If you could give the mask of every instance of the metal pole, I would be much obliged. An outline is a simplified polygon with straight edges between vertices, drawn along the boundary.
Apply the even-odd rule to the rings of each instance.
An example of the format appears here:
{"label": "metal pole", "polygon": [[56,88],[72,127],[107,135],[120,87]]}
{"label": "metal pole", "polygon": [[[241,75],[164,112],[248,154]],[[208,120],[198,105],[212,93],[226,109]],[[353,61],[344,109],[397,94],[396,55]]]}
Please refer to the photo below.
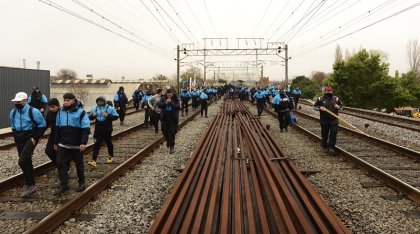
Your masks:
{"label": "metal pole", "polygon": [[179,81],[180,75],[180,45],[177,45],[177,95],[179,95],[180,87],[179,88],[180,79]]}
{"label": "metal pole", "polygon": [[287,86],[288,83],[288,46],[289,45],[285,44],[285,80]]}
{"label": "metal pole", "polygon": [[203,77],[204,83],[205,85],[206,79],[206,49],[202,50],[204,51],[204,76]]}
{"label": "metal pole", "polygon": [[261,65],[261,78],[263,78],[263,65]]}
{"label": "metal pole", "polygon": [[26,68],[26,59],[23,59],[23,68]]}

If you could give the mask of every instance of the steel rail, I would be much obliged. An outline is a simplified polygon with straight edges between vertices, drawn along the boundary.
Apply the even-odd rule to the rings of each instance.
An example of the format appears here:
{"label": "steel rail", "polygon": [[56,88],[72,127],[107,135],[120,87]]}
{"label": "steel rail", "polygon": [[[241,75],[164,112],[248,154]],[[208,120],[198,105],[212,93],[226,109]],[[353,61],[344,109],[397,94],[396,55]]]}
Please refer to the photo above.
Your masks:
{"label": "steel rail", "polygon": [[[402,194],[406,195],[408,198],[417,203],[420,203],[420,190],[419,190],[412,186],[382,170],[375,166],[361,159],[340,147],[336,145],[336,149],[347,159],[371,175]],[[367,139],[372,141],[378,144],[384,145],[388,149],[392,150],[395,152],[402,153],[407,156],[419,160],[420,158],[420,153],[395,144],[390,142],[385,141],[378,138],[364,135],[345,127],[339,126],[343,130],[350,132],[358,137]],[[294,125],[293,127],[302,132],[317,140],[321,140],[321,137],[298,125]],[[311,119],[315,121],[319,121],[319,118],[307,114],[299,111],[294,111],[299,115]],[[271,115],[277,118],[277,113],[266,109],[265,111]]]}
{"label": "steel rail", "polygon": [[[74,199],[70,201],[47,216],[38,223],[30,228],[24,233],[38,233],[53,232],[56,228],[67,220],[74,213],[90,202],[92,198],[96,196],[112,184],[112,182],[116,180],[139,163],[156,148],[165,141],[164,137],[162,136],[134,155],[129,159],[115,168],[103,177],[91,185]],[[183,127],[197,115],[198,115],[199,111],[197,111],[179,124],[179,128]],[[138,125],[127,130],[128,131],[134,131],[142,126]],[[119,135],[120,136],[127,133],[122,131]]]}

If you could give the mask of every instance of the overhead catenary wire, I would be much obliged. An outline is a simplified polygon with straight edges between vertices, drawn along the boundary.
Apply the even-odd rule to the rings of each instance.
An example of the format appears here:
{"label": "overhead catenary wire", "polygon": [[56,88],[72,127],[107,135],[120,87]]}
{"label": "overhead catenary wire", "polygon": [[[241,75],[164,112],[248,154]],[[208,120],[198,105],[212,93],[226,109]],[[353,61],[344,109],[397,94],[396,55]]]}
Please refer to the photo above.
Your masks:
{"label": "overhead catenary wire", "polygon": [[195,14],[191,7],[190,6],[187,0],[185,0],[185,2],[189,10],[193,16],[195,20],[195,21],[199,26],[202,31],[202,32],[205,36],[206,33],[204,29],[200,23],[199,19],[198,18]]}
{"label": "overhead catenary wire", "polygon": [[84,17],[70,10],[69,10],[62,6],[50,0],[38,0],[41,2],[51,7],[59,10],[74,17],[91,24],[111,33],[116,35],[133,43],[150,50],[151,51],[166,58],[169,56],[168,54],[163,51],[152,48],[150,45],[146,45],[130,38],[119,33],[95,22]]}
{"label": "overhead catenary wire", "polygon": [[181,31],[193,44],[194,42],[194,40],[190,38],[190,37],[178,24],[167,12],[156,0],[152,0],[150,1],[154,1],[156,4],[167,16]]}
{"label": "overhead catenary wire", "polygon": [[213,30],[215,35],[217,35],[215,27],[211,16],[209,10],[205,1],[206,0],[203,0],[204,5],[209,19]]}
{"label": "overhead catenary wire", "polygon": [[157,47],[159,49],[166,52],[170,52],[146,39],[143,39],[145,38],[139,36],[133,32],[122,26],[112,21],[92,8],[81,2],[77,0],[71,0],[74,2],[78,5],[84,8],[90,12],[98,16],[102,19],[108,22],[118,28],[139,39],[145,43],[151,46]]}
{"label": "overhead catenary wire", "polygon": [[[159,10],[153,2],[153,0],[150,0],[150,2],[153,6],[158,14],[161,18],[164,23],[172,34],[174,38],[178,45],[180,42],[180,41],[176,35],[175,34],[171,27],[170,27],[168,23],[160,12]],[[142,1],[144,0],[140,0],[143,4],[147,9],[147,5]],[[153,14],[152,11],[149,10],[150,13]],[[159,21],[157,18],[157,17],[155,18]]]}
{"label": "overhead catenary wire", "polygon": [[408,7],[394,13],[381,19],[367,25],[351,32],[337,38],[331,40],[320,45],[316,47],[303,52],[295,56],[295,59],[297,56],[297,58],[312,52],[325,46],[341,39],[347,37],[365,29],[377,24],[394,17],[407,11],[415,8],[419,6],[420,6],[420,2],[417,3],[412,5]]}
{"label": "overhead catenary wire", "polygon": [[368,17],[372,14],[375,13],[380,10],[384,7],[395,1],[396,0],[389,0],[386,2],[381,4],[370,10],[369,10],[339,26],[339,27],[332,30],[322,35],[319,39],[315,39],[301,46],[300,46],[299,50],[305,50],[306,47],[309,47],[313,45],[323,41],[331,35],[335,34],[337,30],[342,31],[347,30],[345,29],[351,30],[351,27],[356,25],[357,22],[362,22],[362,20]]}
{"label": "overhead catenary wire", "polygon": [[282,37],[286,36],[289,32],[296,28],[305,18],[309,16],[309,14],[313,12],[317,7],[322,6],[322,3],[326,2],[324,1],[326,0],[321,0],[321,1],[318,5],[313,8],[312,7],[315,3],[317,1],[313,1],[312,3],[308,8],[304,14],[298,22],[291,27],[290,28],[290,29],[281,35],[277,41],[279,41]]}
{"label": "overhead catenary wire", "polygon": [[259,22],[254,30],[253,35],[254,36],[259,27],[263,21],[265,17],[265,16],[270,8],[271,5],[273,0],[270,0],[270,1],[265,10],[260,20],[259,21]]}
{"label": "overhead catenary wire", "polygon": [[287,2],[279,13],[272,22],[268,28],[267,26],[267,28],[262,35],[267,35],[268,31],[270,31],[270,30],[274,25],[277,21],[280,16],[282,16],[284,11],[287,7],[291,0],[288,0]]}
{"label": "overhead catenary wire", "polygon": [[[358,1],[351,3],[351,5],[350,6],[346,6],[343,2],[343,4],[340,4],[336,7],[332,9],[328,12],[313,21],[304,28],[306,30],[301,30],[301,33],[295,36],[290,40],[292,40],[301,36],[317,28],[312,26],[318,25],[316,26],[322,25],[326,22],[331,20],[333,18],[339,14],[340,14],[356,5],[358,3],[362,1],[363,0],[358,0]],[[341,7],[343,7],[343,9],[342,9],[320,22],[319,21],[326,17],[331,13],[332,13],[337,9]],[[349,2],[349,0],[344,1],[347,2]],[[339,1],[335,2],[338,3]]]}
{"label": "overhead catenary wire", "polygon": [[322,1],[316,8],[316,9],[311,16],[307,19],[305,23],[304,23],[297,29],[286,38],[285,37],[284,41],[287,41],[289,44],[290,42],[296,34],[300,32],[307,24],[313,18],[326,2],[327,1]]}
{"label": "overhead catenary wire", "polygon": [[185,27],[192,36],[197,43],[198,44],[200,44],[199,40],[197,38],[192,32],[187,25],[180,15],[178,13],[174,7],[170,2],[169,0],[166,0],[167,2],[175,13]]}
{"label": "overhead catenary wire", "polygon": [[306,0],[302,0],[295,9],[291,12],[290,17],[287,17],[284,22],[280,24],[278,28],[268,37],[268,40],[270,40],[282,27],[285,23],[287,23],[288,20],[291,19],[294,14],[302,5],[305,1]]}

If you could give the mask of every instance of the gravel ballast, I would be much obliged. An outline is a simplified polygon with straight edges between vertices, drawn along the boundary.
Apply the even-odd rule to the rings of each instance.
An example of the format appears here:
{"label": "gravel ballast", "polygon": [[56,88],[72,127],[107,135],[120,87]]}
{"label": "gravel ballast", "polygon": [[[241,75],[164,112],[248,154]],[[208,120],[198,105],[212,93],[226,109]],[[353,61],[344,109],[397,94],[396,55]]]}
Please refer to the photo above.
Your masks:
{"label": "gravel ballast", "polygon": [[99,195],[95,201],[89,204],[79,212],[83,214],[88,213],[96,215],[96,218],[90,221],[77,222],[74,218],[67,221],[56,232],[101,233],[146,233],[150,227],[155,217],[171,191],[176,181],[179,174],[175,169],[185,164],[199,139],[209,124],[213,114],[219,111],[219,104],[209,106],[209,118],[203,118],[199,115],[177,133],[176,138],[175,153],[171,155],[168,154],[168,150],[164,144],[159,147],[132,171],[124,175],[113,184],[114,188],[121,187],[125,189],[110,189],[103,192]]}
{"label": "gravel ballast", "polygon": [[[288,156],[303,170],[312,170],[320,172],[307,177],[316,189],[353,233],[420,233],[420,220],[415,218],[409,218],[404,213],[408,211],[420,211],[420,205],[416,204],[408,199],[402,199],[395,201],[384,200],[381,196],[388,195],[398,195],[395,191],[387,187],[363,188],[362,184],[378,183],[378,181],[368,176],[362,171],[354,168],[354,165],[345,161],[343,157],[330,155],[323,152],[320,146],[320,142],[315,141],[292,128],[287,132],[280,132],[278,126],[278,120],[264,112],[261,120],[263,124],[271,126],[269,131],[277,142]],[[251,112],[256,113],[256,106],[250,106]]]}
{"label": "gravel ballast", "polygon": [[[4,180],[11,176],[18,174],[22,172],[18,164],[18,155],[16,147],[6,150],[0,151],[1,155],[0,156],[0,180]],[[137,113],[125,116],[125,125],[120,125],[118,120],[113,123],[113,133],[117,133],[122,131],[128,128],[144,122],[144,112],[142,111]],[[47,139],[42,139],[36,147],[32,158],[33,166],[35,167],[42,164],[50,161],[47,155],[44,153],[47,141]],[[93,126],[91,126],[91,133],[89,136],[89,144],[93,142]],[[84,158],[90,158],[89,156]]]}

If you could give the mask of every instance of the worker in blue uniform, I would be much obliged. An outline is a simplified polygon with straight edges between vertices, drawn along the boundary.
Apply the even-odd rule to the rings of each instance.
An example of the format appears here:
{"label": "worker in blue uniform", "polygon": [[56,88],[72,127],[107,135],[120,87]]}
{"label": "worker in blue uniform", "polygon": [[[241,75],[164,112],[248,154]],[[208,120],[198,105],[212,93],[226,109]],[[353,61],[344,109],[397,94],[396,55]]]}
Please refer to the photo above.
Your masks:
{"label": "worker in blue uniform", "polygon": [[292,92],[292,97],[293,95],[294,101],[295,109],[297,109],[298,104],[301,94],[302,94],[300,89],[298,88],[300,87],[296,87]]}
{"label": "worker in blue uniform", "polygon": [[272,101],[272,107],[274,108],[278,115],[278,117],[280,132],[283,132],[283,130],[288,131],[289,122],[290,116],[290,110],[294,108],[292,103],[283,90],[280,91],[280,92],[276,94]]}
{"label": "worker in blue uniform", "polygon": [[67,93],[63,95],[63,108],[58,112],[56,120],[56,130],[54,134],[54,147],[57,151],[57,165],[59,173],[60,185],[58,189],[54,194],[58,195],[63,193],[69,189],[69,177],[68,172],[69,170],[70,160],[75,162],[78,179],[78,185],[76,189],[79,192],[85,190],[84,162],[82,153],[86,148],[90,131],[90,122],[86,112],[82,109],[77,107],[76,99],[73,93]]}
{"label": "worker in blue uniform", "polygon": [[264,108],[264,104],[266,99],[265,95],[265,91],[264,93],[261,89],[257,89],[259,90],[254,94],[254,98],[256,99],[257,104],[257,108],[258,116],[261,116],[262,113]]}
{"label": "worker in blue uniform", "polygon": [[208,118],[207,111],[208,113],[208,102],[209,96],[207,94],[207,90],[205,89],[203,89],[203,91],[200,95],[199,100],[200,98],[201,110],[201,117],[203,117],[203,111],[205,115],[205,118]]}
{"label": "worker in blue uniform", "polygon": [[181,92],[181,116],[184,116],[184,110],[187,116],[188,114],[188,103],[191,99],[191,95],[188,89],[183,89]]}
{"label": "worker in blue uniform", "polygon": [[91,120],[95,120],[95,128],[93,137],[94,141],[94,147],[91,161],[88,162],[89,165],[96,167],[96,163],[103,140],[107,144],[108,154],[108,158],[106,163],[112,163],[114,154],[114,147],[112,143],[112,133],[113,129],[112,122],[120,117],[119,116],[115,109],[106,104],[106,98],[103,96],[99,96],[96,100],[97,105],[93,107],[90,111],[89,118]]}
{"label": "worker in blue uniform", "polygon": [[36,108],[31,107],[27,103],[28,96],[25,92],[20,92],[15,95],[15,98],[11,100],[15,104],[15,108],[11,110],[9,117],[12,131],[19,157],[18,163],[24,175],[24,188],[21,194],[21,198],[27,198],[31,196],[31,194],[37,191],[37,187],[35,186],[34,171],[32,161],[32,156],[35,148],[46,129],[46,123],[40,111]]}

